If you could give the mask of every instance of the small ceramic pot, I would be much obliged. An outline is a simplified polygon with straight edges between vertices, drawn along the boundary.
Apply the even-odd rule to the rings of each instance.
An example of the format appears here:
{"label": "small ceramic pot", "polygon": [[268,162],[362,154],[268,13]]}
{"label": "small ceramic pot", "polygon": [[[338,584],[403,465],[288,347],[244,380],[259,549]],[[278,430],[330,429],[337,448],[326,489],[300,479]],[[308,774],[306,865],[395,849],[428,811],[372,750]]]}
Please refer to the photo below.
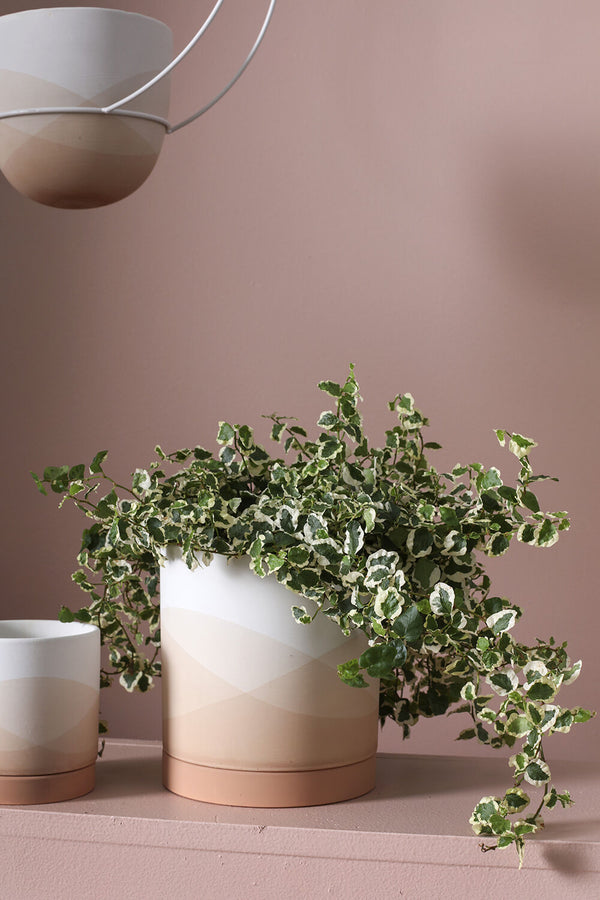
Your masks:
{"label": "small ceramic pot", "polygon": [[271,576],[261,579],[249,570],[248,560],[215,556],[210,564],[190,571],[177,550],[170,550],[161,574],[161,623],[163,706],[164,785],[171,791],[193,799],[235,806],[277,807],[319,805],[362,795],[374,787],[378,723],[378,681],[363,689],[348,687],[338,678],[337,665],[361,654],[368,644],[360,631],[347,638],[329,618],[319,614],[310,625],[297,624],[290,611],[293,604],[312,605],[293,594]]}
{"label": "small ceramic pot", "polygon": [[[105,107],[122,99],[146,83],[171,60],[172,36],[170,29],[160,21],[142,15],[111,9],[75,7],[29,10],[0,17],[0,112],[49,107]],[[101,114],[48,114],[0,118],[0,168],[10,183],[21,193],[45,205],[67,208],[87,208],[109,204],[129,195],[145,181],[156,163],[166,131],[165,126],[148,119]],[[123,108],[164,118],[169,114],[169,75]]]}
{"label": "small ceramic pot", "polygon": [[6,620],[0,622],[0,804],[23,804],[53,802],[83,795],[93,789],[98,745],[98,722],[100,655],[100,632],[94,625],[41,620]]}

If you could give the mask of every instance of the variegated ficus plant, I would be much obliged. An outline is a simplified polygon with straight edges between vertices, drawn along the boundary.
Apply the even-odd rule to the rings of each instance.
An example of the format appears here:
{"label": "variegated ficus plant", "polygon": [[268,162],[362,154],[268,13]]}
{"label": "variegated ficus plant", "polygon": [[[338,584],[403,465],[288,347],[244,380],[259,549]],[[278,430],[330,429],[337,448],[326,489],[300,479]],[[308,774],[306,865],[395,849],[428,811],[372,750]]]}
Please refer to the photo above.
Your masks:
{"label": "variegated ficus plant", "polygon": [[533,488],[549,476],[534,475],[529,457],[535,442],[521,435],[497,430],[498,440],[518,458],[520,470],[515,485],[504,484],[499,470],[474,463],[441,474],[426,457],[440,445],[423,440],[427,422],[409,394],[399,395],[388,404],[396,423],[387,431],[384,447],[371,447],[363,431],[358,385],[352,367],[344,385],[325,380],[318,385],[333,400],[318,420],[319,438],[313,441],[294,420],[273,414],[271,438],[283,446],[283,454],[271,455],[255,441],[251,427],[219,423],[218,456],[200,447],[168,453],[156,446],[156,460],[146,469],[136,469],[129,488],[114,482],[104,470],[106,451],[98,453],[87,470],[83,465],[50,467],[35,481],[70,500],[92,521],[84,533],[74,580],[89,596],[89,604],[75,613],[63,607],[61,619],[97,622],[109,651],[101,682],[107,686],[116,675],[127,690],[147,691],[160,673],[159,570],[166,544],[179,544],[190,568],[204,555],[246,556],[257,577],[272,576],[292,591],[291,613],[301,627],[309,627],[314,614],[303,603],[334,620],[345,633],[362,628],[370,644],[361,656],[338,667],[342,680],[358,689],[366,685],[364,674],[380,679],[380,717],[398,722],[406,737],[419,718],[460,712],[470,720],[458,739],[474,739],[495,748],[514,748],[509,760],[513,780],[503,796],[484,796],[469,819],[476,834],[490,837],[497,847],[515,846],[522,861],[525,837],[541,828],[543,811],[572,803],[568,792],[555,789],[543,747],[544,737],[590,719],[590,711],[559,706],[556,692],[578,676],[582,664],[570,662],[565,645],[551,640],[522,644],[511,633],[522,611],[507,599],[493,594],[484,566],[485,557],[505,555],[514,539],[536,547],[550,547],[569,524],[565,512],[542,513]]}

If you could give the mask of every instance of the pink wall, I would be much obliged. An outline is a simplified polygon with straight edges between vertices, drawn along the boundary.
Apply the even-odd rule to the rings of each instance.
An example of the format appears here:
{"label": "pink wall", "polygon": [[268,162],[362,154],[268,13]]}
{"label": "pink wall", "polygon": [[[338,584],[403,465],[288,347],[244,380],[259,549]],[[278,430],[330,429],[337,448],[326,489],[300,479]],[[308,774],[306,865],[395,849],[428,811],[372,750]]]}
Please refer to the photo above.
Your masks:
{"label": "pink wall", "polygon": [[[497,447],[493,427],[519,429],[538,440],[537,466],[562,478],[543,494],[548,506],[572,512],[573,530],[550,552],[520,549],[493,565],[498,589],[526,608],[522,636],[568,638],[573,658],[585,659],[584,675],[563,701],[598,706],[598,602],[592,568],[597,553],[593,508],[597,500],[600,243],[600,63],[597,51],[600,9],[594,1],[538,0],[402,2],[398,0],[281,0],[261,54],[232,93],[196,125],[168,139],[156,171],[139,193],[111,208],[70,213],[36,206],[0,182],[3,328],[2,366],[4,583],[0,603],[2,616],[54,616],[61,603],[77,605],[82,597],[70,580],[83,521],[37,493],[27,473],[50,463],[89,461],[97,449],[110,447],[113,469],[122,477],[150,461],[154,445],[211,444],[218,418],[253,423],[272,409],[313,421],[324,406],[315,381],[341,378],[354,360],[366,401],[365,416],[372,438],[388,425],[384,403],[400,390],[410,390],[432,421],[431,437],[445,444],[443,460],[512,463]],[[250,43],[267,3],[227,3],[197,57],[175,76],[173,119],[198,106],[222,85]],[[131,698],[115,688],[102,702],[115,736],[159,736],[159,692]],[[124,0],[118,5],[170,20],[178,47],[191,35],[196,20],[188,2]],[[443,740],[465,726],[452,720],[423,722],[405,749],[414,752],[472,752],[477,748]],[[598,722],[556,739],[555,755],[597,755]],[[26,8],[28,3],[0,0],[2,14]],[[401,750],[390,724],[381,746]]]}

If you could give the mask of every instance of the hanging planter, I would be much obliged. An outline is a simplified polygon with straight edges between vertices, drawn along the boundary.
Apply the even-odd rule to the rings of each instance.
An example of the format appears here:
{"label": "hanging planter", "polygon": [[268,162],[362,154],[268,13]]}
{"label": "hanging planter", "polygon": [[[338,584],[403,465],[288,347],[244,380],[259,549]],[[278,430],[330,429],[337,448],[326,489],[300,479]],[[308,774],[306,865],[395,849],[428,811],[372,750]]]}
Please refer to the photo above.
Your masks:
{"label": "hanging planter", "polygon": [[[146,82],[150,76],[167,64],[172,54],[172,35],[167,25],[146,16],[107,9],[81,8],[35,9],[0,17],[0,110],[79,107],[95,109],[110,104]],[[0,120],[0,166],[6,178],[21,194],[46,205],[70,208],[86,208],[108,204],[128,196],[146,180],[157,160],[165,135],[164,119],[169,109],[169,80],[167,76],[122,111],[130,115],[105,115],[82,112],[17,115]]]}
{"label": "hanging planter", "polygon": [[358,796],[374,788],[378,719],[378,682],[373,679],[368,690],[358,691],[339,680],[337,666],[366,649],[368,641],[361,631],[346,638],[334,622],[322,615],[306,627],[300,627],[290,614],[290,592],[273,578],[259,580],[250,569],[248,558],[230,560],[216,554],[210,564],[190,570],[176,548],[169,548],[161,576],[161,618],[163,681],[163,778],[166,788],[189,798],[228,805],[259,807],[285,807],[324,804]]}
{"label": "hanging planter", "polygon": [[110,9],[75,7],[36,9],[0,17],[0,168],[9,182],[22,194],[42,204],[62,208],[90,208],[110,204],[131,195],[146,180],[157,160],[165,135],[183,128],[207,111],[234,85],[254,56],[272,16],[276,0],[271,0],[260,33],[239,71],[217,95],[194,114],[172,126],[168,121],[170,72],[187,56],[212,22],[225,0],[219,0],[190,43],[172,60],[172,31],[160,21],[139,14]]}
{"label": "hanging planter", "polygon": [[24,804],[54,802],[80,796],[93,790],[98,744],[98,712],[100,657],[100,632],[95,625],[41,620],[9,620],[0,622],[0,804]]}

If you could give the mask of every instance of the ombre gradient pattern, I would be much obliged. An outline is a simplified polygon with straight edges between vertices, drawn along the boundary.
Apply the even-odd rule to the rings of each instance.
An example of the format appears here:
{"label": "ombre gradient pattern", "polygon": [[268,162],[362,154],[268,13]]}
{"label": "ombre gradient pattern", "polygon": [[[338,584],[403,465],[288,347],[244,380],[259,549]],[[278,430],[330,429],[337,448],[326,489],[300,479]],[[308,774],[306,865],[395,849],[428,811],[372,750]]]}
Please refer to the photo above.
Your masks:
{"label": "ombre gradient pattern", "polygon": [[320,615],[310,626],[296,624],[289,610],[294,596],[273,578],[259,579],[249,571],[246,560],[225,561],[217,556],[209,566],[191,572],[180,559],[168,560],[161,577],[163,688],[163,740],[165,752],[178,759],[207,766],[256,771],[300,771],[348,765],[369,758],[377,751],[378,683],[361,690],[345,686],[337,676],[337,665],[362,652],[366,645],[362,633],[346,639],[334,623]]}
{"label": "ombre gradient pattern", "polygon": [[[143,85],[170,60],[172,48],[171,31],[162,23],[145,16],[97,8],[35,9],[0,17],[0,111],[54,107],[107,107]],[[155,165],[166,132],[163,124],[131,117],[69,113],[16,116],[0,120],[0,167],[8,180],[21,193],[46,205],[68,208],[88,208],[115,202],[136,190],[145,181]],[[170,86],[168,76],[125,108],[166,118],[168,114]]]}
{"label": "ombre gradient pattern", "polygon": [[100,633],[96,627],[75,623],[63,624],[55,621],[7,620],[0,623],[0,776],[42,775],[67,772],[94,764],[97,755],[98,735],[100,649]]}
{"label": "ombre gradient pattern", "polygon": [[[0,120],[0,167],[7,180],[21,193],[38,202],[61,208],[84,208],[101,206],[120,200],[137,190],[150,174],[158,158],[165,135],[164,127],[151,121],[131,117],[69,114],[16,117]],[[124,96],[153,73],[146,73],[115,86],[108,96],[100,96],[87,100],[57,85],[53,85],[23,73],[0,71],[0,110],[18,105],[23,108],[36,105],[75,106],[101,106],[115,96]],[[53,97],[44,103],[40,98]]]}
{"label": "ombre gradient pattern", "polygon": [[76,681],[49,677],[45,678],[20,678],[0,682],[0,775],[34,775],[60,773],[82,768],[95,762],[98,744],[98,690]]}

